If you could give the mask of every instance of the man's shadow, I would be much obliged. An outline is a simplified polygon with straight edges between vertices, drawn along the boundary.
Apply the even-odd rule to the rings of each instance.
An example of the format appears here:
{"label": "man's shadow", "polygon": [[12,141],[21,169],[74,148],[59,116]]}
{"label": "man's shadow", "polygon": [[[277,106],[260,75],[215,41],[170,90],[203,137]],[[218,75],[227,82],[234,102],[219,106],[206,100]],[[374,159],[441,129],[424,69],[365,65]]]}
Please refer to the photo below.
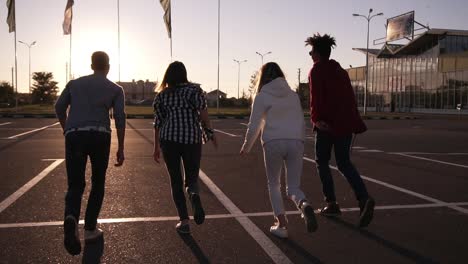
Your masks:
{"label": "man's shadow", "polygon": [[100,263],[101,257],[103,256],[104,246],[104,236],[101,237],[91,242],[85,242],[84,251],[83,249],[82,263],[85,264],[96,264]]}
{"label": "man's shadow", "polygon": [[199,263],[205,263],[207,264],[211,262],[209,260],[198,244],[192,236],[191,234],[181,234],[179,233],[180,238],[184,241],[185,244],[189,247]]}
{"label": "man's shadow", "polygon": [[416,252],[385,239],[365,229],[360,228],[351,223],[347,222],[342,219],[338,218],[330,217],[328,219],[357,233],[380,244],[381,245],[408,259],[417,263],[421,263],[434,264],[439,262],[432,259],[426,256],[424,256]]}

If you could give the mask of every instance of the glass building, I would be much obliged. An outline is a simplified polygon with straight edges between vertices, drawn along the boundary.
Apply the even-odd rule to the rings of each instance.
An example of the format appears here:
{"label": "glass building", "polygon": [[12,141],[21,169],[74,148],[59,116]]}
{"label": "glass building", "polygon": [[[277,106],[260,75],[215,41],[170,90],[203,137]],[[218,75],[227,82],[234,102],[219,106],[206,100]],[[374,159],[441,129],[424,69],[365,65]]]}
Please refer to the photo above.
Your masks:
{"label": "glass building", "polygon": [[[369,74],[367,94],[367,111],[392,112],[405,112],[458,113],[457,107],[462,107],[462,112],[468,113],[468,30],[429,29],[405,45],[386,44],[380,49],[369,49]],[[354,88],[358,104],[362,108],[364,104],[364,96],[366,72],[364,67],[347,69]],[[365,54],[367,49],[353,49]]]}

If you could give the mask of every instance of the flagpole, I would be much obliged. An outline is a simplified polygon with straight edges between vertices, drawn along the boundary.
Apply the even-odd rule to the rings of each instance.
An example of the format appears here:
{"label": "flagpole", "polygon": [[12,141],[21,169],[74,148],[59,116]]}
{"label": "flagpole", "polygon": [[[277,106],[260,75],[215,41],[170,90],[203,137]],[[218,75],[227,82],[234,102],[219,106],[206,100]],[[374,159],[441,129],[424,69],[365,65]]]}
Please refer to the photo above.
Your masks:
{"label": "flagpole", "polygon": [[17,42],[16,37],[17,39],[16,28],[16,16],[15,18],[15,23],[14,38],[15,60],[15,90],[16,94],[15,103],[15,111],[18,112],[18,89],[17,72]]}
{"label": "flagpole", "polygon": [[219,114],[219,84],[220,66],[220,62],[219,64],[220,58],[220,0],[218,0],[218,46],[217,65],[217,114]]}
{"label": "flagpole", "polygon": [[73,31],[71,29],[72,29],[72,25],[70,23],[70,38],[69,41],[70,41],[69,46],[70,46],[69,51],[69,79],[71,82],[72,78],[72,33]]}
{"label": "flagpole", "polygon": [[117,4],[118,22],[118,79],[120,83],[121,81],[121,68],[120,70],[121,65],[120,60],[121,60],[120,55],[120,0],[117,0]]}

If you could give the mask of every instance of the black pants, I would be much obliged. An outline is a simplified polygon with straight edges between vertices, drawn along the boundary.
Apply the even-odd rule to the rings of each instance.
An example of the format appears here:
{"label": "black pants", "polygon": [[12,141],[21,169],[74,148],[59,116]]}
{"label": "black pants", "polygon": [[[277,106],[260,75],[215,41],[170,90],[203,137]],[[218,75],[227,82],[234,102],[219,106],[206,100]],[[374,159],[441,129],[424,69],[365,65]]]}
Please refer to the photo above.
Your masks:
{"label": "black pants", "polygon": [[334,138],[329,133],[317,130],[316,135],[315,149],[316,157],[316,161],[318,173],[322,182],[322,187],[323,193],[327,202],[336,202],[334,184],[331,172],[329,166],[329,160],[330,162],[332,148],[334,149],[336,162],[338,169],[347,180],[354,192],[358,201],[365,201],[368,197],[368,193],[365,185],[359,173],[351,162],[349,153],[352,139],[352,134],[341,138]]}
{"label": "black pants", "polygon": [[[172,196],[177,209],[180,220],[184,220],[189,219],[184,191],[184,186],[189,196],[193,193],[199,193],[198,181],[201,156],[201,144],[185,144],[162,140],[160,144],[167,169],[170,176]],[[185,172],[185,179],[182,172],[182,171],[182,164]]]}
{"label": "black pants", "polygon": [[65,138],[66,152],[66,164],[68,183],[68,188],[65,200],[65,216],[72,214],[77,219],[79,219],[82,198],[85,187],[85,173],[88,155],[90,157],[92,172],[91,180],[92,184],[91,190],[86,210],[85,221],[85,230],[91,230],[96,229],[97,219],[100,212],[104,196],[105,184],[105,176],[108,165],[110,146],[111,135],[109,133],[89,131],[78,131],[67,134]]}

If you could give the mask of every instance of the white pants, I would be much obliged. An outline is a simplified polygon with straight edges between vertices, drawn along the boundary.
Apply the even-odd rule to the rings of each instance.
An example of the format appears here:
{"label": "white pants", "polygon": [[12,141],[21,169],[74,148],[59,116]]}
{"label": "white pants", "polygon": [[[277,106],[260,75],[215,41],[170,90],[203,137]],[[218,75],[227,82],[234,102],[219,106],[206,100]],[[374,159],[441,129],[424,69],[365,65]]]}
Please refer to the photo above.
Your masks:
{"label": "white pants", "polygon": [[272,140],[263,145],[264,153],[264,159],[268,183],[270,199],[275,216],[285,213],[283,201],[280,190],[281,186],[280,178],[283,165],[285,163],[286,189],[288,197],[298,206],[301,200],[305,200],[305,196],[300,187],[300,182],[302,174],[304,145],[303,141],[299,140],[284,140]]}

